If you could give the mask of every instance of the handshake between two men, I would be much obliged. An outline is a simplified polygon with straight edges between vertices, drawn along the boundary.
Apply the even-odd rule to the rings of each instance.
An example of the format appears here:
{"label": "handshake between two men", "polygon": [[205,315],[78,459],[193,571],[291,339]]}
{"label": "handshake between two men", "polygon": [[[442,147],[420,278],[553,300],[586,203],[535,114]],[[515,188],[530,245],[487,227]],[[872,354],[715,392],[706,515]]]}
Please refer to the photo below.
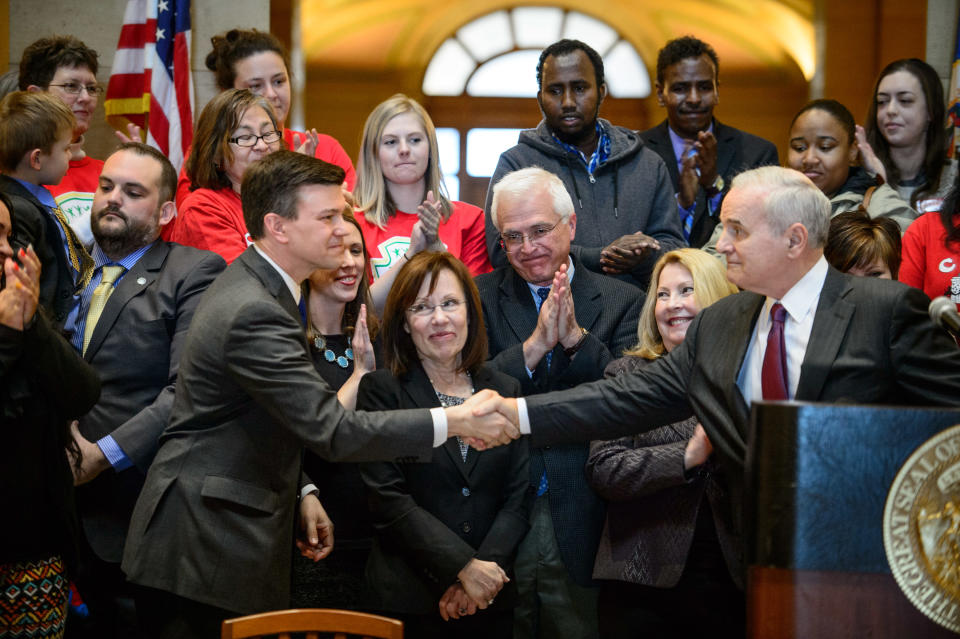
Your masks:
{"label": "handshake between two men", "polygon": [[504,398],[495,391],[488,389],[484,389],[474,394],[462,404],[444,409],[447,419],[448,437],[459,436],[467,443],[478,450],[483,450],[508,443],[521,436],[518,406],[518,400],[514,398]]}

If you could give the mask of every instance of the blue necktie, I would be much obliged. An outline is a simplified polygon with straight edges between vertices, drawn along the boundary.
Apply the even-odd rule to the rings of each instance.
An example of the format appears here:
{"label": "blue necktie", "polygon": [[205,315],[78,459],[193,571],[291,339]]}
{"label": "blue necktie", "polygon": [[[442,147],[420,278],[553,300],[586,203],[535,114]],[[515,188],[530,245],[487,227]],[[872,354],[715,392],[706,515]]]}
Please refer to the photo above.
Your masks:
{"label": "blue necktie", "polygon": [[[543,304],[549,295],[551,289],[548,287],[537,287],[536,292],[541,301],[541,309]],[[550,366],[552,357],[552,350],[546,354],[546,359],[548,370]]]}
{"label": "blue necktie", "polygon": [[[543,495],[548,491],[548,481],[545,469],[538,483],[536,494],[537,498]],[[541,301],[541,307],[549,295],[551,289],[548,287],[537,287],[536,292]],[[547,366],[549,370],[552,355],[552,351],[546,354]]]}
{"label": "blue necktie", "polygon": [[306,327],[307,323],[307,311],[305,299],[302,295],[298,303],[298,308],[301,319],[302,324]]}

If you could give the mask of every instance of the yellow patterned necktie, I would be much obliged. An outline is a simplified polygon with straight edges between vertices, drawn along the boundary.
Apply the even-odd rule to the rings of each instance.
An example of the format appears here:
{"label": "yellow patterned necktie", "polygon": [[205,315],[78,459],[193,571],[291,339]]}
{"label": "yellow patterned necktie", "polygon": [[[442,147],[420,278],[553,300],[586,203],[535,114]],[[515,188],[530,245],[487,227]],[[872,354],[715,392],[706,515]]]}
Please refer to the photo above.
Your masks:
{"label": "yellow patterned necktie", "polygon": [[114,289],[114,283],[125,270],[124,266],[116,265],[105,265],[102,270],[102,277],[101,281],[94,290],[91,298],[85,324],[82,353],[85,354],[91,340],[92,334],[107,302]]}
{"label": "yellow patterned necktie", "polygon": [[69,261],[79,276],[77,283],[78,288],[86,287],[89,283],[94,271],[94,264],[92,258],[71,227],[65,215],[58,205],[51,209],[66,238]]}

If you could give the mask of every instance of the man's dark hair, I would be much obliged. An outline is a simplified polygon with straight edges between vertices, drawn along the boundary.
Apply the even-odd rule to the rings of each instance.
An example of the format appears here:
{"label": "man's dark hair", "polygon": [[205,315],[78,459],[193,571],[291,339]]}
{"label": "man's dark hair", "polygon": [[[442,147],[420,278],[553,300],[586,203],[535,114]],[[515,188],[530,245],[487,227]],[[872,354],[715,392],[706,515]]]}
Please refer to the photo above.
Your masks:
{"label": "man's dark hair", "polygon": [[167,157],[154,147],[135,141],[121,143],[111,154],[122,151],[131,151],[137,155],[150,157],[161,165],[161,173],[158,182],[158,204],[174,200],[178,178],[177,173]]}
{"label": "man's dark hair", "polygon": [[318,184],[341,186],[345,177],[345,171],[340,167],[309,156],[291,151],[281,150],[270,154],[252,165],[245,171],[241,186],[241,198],[244,220],[249,234],[255,241],[264,235],[264,219],[267,213],[274,213],[289,220],[297,217],[297,200],[300,187]]}
{"label": "man's dark hair", "polygon": [[31,84],[46,89],[52,80],[58,68],[87,67],[95,76],[98,71],[98,53],[72,35],[56,35],[38,40],[26,47],[22,55],[19,68],[19,90],[26,90]]}
{"label": "man's dark hair", "polygon": [[596,85],[598,88],[604,84],[604,66],[601,56],[592,48],[582,41],[570,39],[563,39],[550,45],[541,52],[536,70],[536,76],[538,89],[542,89],[542,71],[544,63],[547,57],[552,56],[560,56],[572,53],[578,50],[582,51],[586,54],[593,66],[595,71]]}
{"label": "man's dark hair", "polygon": [[692,36],[684,36],[670,41],[658,52],[656,71],[656,83],[662,85],[665,71],[670,66],[688,58],[698,58],[703,55],[707,55],[713,63],[715,74],[714,80],[719,84],[719,61],[715,50],[708,44]]}

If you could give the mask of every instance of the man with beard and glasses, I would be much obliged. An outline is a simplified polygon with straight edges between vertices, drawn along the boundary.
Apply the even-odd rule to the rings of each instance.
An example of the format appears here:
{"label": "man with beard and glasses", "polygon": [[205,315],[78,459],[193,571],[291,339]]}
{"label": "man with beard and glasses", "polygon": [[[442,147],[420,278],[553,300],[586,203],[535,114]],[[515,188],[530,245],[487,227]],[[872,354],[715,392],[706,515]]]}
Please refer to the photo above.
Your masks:
{"label": "man with beard and glasses", "polygon": [[560,177],[574,202],[578,225],[571,252],[587,269],[617,276],[646,290],[652,266],[662,253],[685,245],[678,217],[669,174],[661,158],[647,148],[635,132],[598,118],[599,108],[607,93],[602,59],[596,51],[581,41],[564,39],[547,47],[541,54],[537,68],[538,91],[537,98],[544,117],[537,128],[521,132],[517,145],[502,153],[486,194],[486,241],[492,264],[496,268],[507,264],[507,258],[500,244],[500,235],[489,214],[495,186],[504,175],[521,168],[538,166]]}
{"label": "man with beard and glasses", "polygon": [[669,41],[659,52],[656,70],[656,88],[658,103],[667,110],[667,119],[660,124],[639,134],[646,146],[661,156],[666,164],[676,194],[677,208],[685,237],[692,247],[701,247],[709,240],[718,222],[721,202],[733,177],[743,171],[761,166],[779,164],[776,147],[769,141],[720,123],[713,118],[713,111],[719,101],[718,56],[710,45],[694,37],[686,36]]}
{"label": "man with beard and glasses", "polygon": [[84,532],[77,585],[90,610],[88,619],[70,619],[70,637],[138,637],[132,595],[120,569],[122,550],[133,507],[171,411],[181,348],[194,312],[203,292],[225,267],[225,261],[216,254],[159,240],[161,228],[174,217],[175,170],[157,149],[138,143],[125,143],[105,161],[93,199],[91,226],[95,241],[92,252],[96,271],[83,293],[73,345],[97,371],[103,384],[100,400],[73,428],[74,438],[83,453],[82,467],[74,472],[78,503]]}

